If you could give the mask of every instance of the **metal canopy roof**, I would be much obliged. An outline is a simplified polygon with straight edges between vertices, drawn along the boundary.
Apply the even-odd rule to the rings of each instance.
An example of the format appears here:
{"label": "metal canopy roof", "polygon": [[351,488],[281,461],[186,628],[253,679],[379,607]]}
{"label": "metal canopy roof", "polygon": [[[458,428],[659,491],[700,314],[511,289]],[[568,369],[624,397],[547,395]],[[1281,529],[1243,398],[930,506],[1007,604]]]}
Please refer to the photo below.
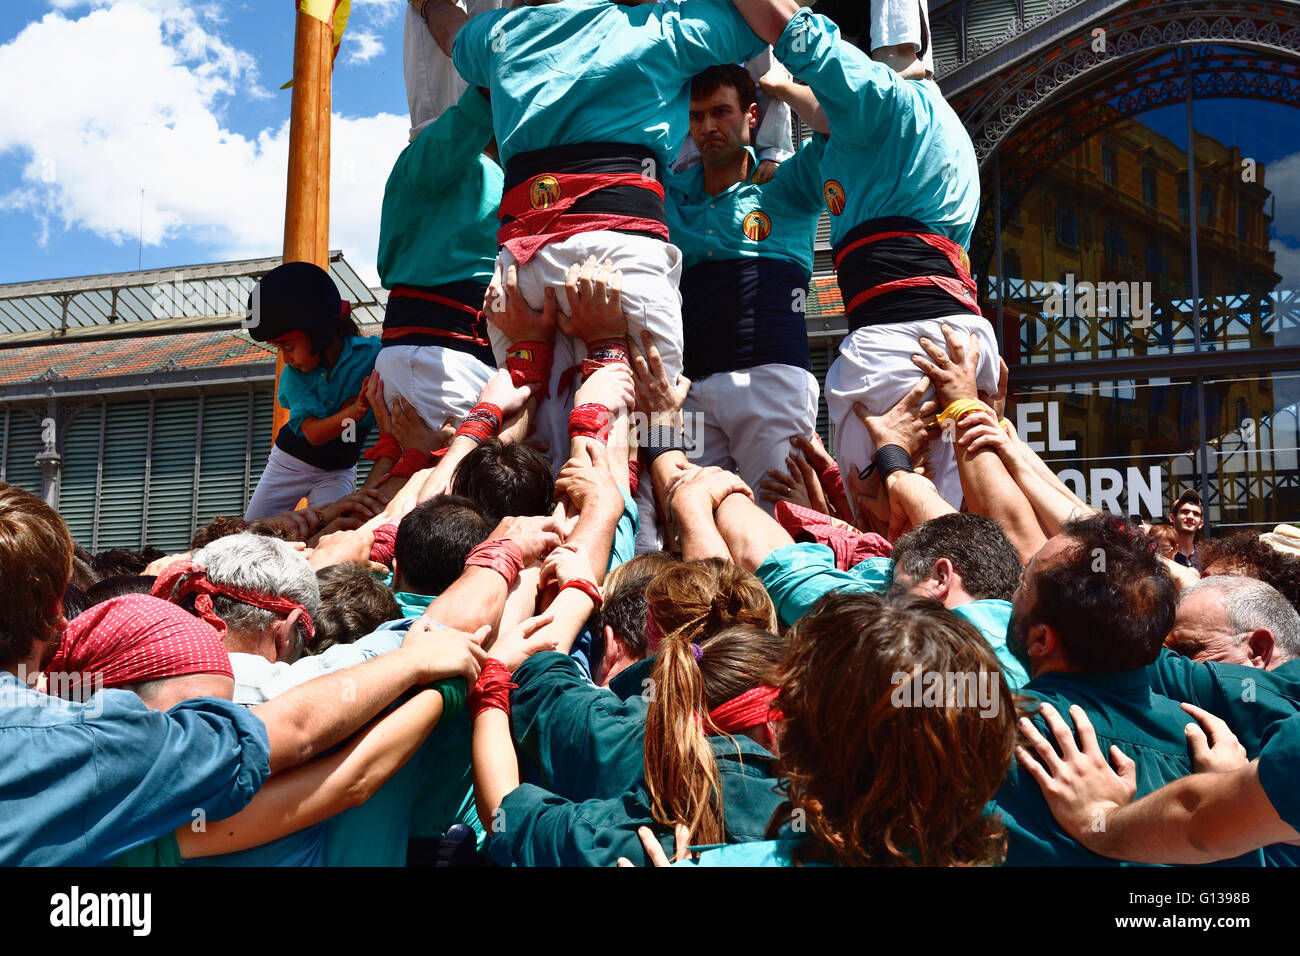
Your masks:
{"label": "metal canopy roof", "polygon": [[[282,262],[281,256],[239,261],[0,285],[0,348],[72,339],[92,340],[205,329],[237,327],[245,318],[247,301],[256,280]],[[353,315],[361,325],[382,321],[383,305],[346,261],[341,250],[330,251],[330,272],[343,297],[354,303]]]}

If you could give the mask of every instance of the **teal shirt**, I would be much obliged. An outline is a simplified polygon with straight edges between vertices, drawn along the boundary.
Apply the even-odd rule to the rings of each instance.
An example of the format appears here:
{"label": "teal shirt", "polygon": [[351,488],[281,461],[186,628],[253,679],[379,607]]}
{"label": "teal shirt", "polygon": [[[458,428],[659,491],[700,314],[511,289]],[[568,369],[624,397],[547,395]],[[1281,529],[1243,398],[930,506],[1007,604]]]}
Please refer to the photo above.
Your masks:
{"label": "teal shirt", "polygon": [[562,145],[600,142],[639,145],[651,149],[665,171],[687,133],[690,78],[711,65],[752,59],[765,45],[751,32],[729,0],[680,0],[627,6],[602,0],[566,0],[557,3],[491,11],[472,16],[456,34],[452,60],[458,72],[472,86],[488,87],[500,158],[505,165],[516,154]]}
{"label": "teal shirt", "polygon": [[[1051,703],[1068,725],[1074,727],[1068,709],[1074,703],[1083,708],[1094,727],[1101,752],[1108,753],[1111,745],[1116,745],[1136,763],[1137,799],[1194,771],[1184,729],[1192,719],[1173,700],[1152,691],[1146,667],[1107,674],[1044,674],[1031,681],[1021,693]],[[1007,778],[990,805],[990,810],[1001,814],[1009,835],[1006,865],[1035,866],[1105,866],[1128,865],[1096,855],[1065,834],[1051,814],[1037,783],[1012,760]],[[1258,851],[1228,861],[1229,865],[1263,865],[1265,855]],[[1053,734],[1039,715],[1030,716],[1049,741]]]}
{"label": "teal shirt", "polygon": [[[847,571],[837,569],[832,550],[824,545],[802,542],[775,549],[756,570],[755,575],[768,591],[782,624],[790,627],[822,597],[832,591],[881,593],[891,584],[893,575],[893,562],[887,558],[869,558]],[[952,608],[953,612],[973,624],[989,644],[998,660],[1009,689],[1015,692],[1029,682],[1029,676],[1023,665],[1011,652],[1007,642],[1007,636],[1011,613],[1011,603],[1000,600],[978,600]]]}
{"label": "teal shirt", "polygon": [[832,243],[838,243],[851,229],[868,220],[888,216],[912,218],[968,249],[979,204],[979,169],[969,134],[934,82],[902,79],[891,69],[840,38],[838,30],[829,19],[802,8],[792,17],[773,49],[778,60],[814,91],[827,116],[832,133],[821,166],[830,216]]}
{"label": "teal shirt", "polygon": [[1297,688],[1289,679],[1286,664],[1272,671],[1221,662],[1198,662],[1163,647],[1158,657],[1147,669],[1153,690],[1177,702],[1188,702],[1207,710],[1224,720],[1252,759],[1259,755],[1265,737],[1275,725],[1300,711],[1300,700],[1295,695]]}
{"label": "teal shirt", "polygon": [[624,792],[644,771],[644,725],[647,703],[639,694],[624,700],[610,690],[595,687],[582,673],[575,660],[557,652],[541,652],[528,657],[514,672],[511,680],[519,686],[511,694],[511,728],[519,753],[538,767],[540,785],[564,798],[579,801],[597,797],[606,798]]}
{"label": "teal shirt", "polygon": [[[280,406],[289,410],[290,417],[285,427],[302,436],[302,422],[308,418],[326,418],[333,415],[358,396],[366,377],[372,372],[381,344],[379,337],[348,336],[337,362],[330,370],[321,365],[306,374],[287,366],[281,372],[278,389],[278,399]],[[373,413],[367,412],[365,418],[356,424],[359,429],[372,427],[374,423]]]}
{"label": "teal shirt", "polygon": [[[666,182],[667,214],[671,241],[682,251],[684,271],[702,263],[733,259],[767,257],[787,260],[800,268],[807,278],[813,271],[813,251],[817,222],[824,204],[819,166],[826,148],[826,138],[815,134],[793,157],[780,165],[772,179],[762,185],[749,181],[737,183],[715,196],[705,191],[703,164],[697,164],[682,173],[671,174]],[[745,229],[747,221],[753,226],[756,217],[765,217],[766,231],[751,229],[748,236]],[[751,178],[758,165],[754,151],[749,148]]]}
{"label": "teal shirt", "polygon": [[468,279],[487,284],[492,277],[497,250],[496,230],[504,176],[498,163],[481,152],[493,136],[491,109],[479,90],[471,85],[457,102],[426,128],[399,156],[386,183],[382,207],[377,266],[382,285],[390,289],[397,285],[429,287]]}
{"label": "teal shirt", "polygon": [[1294,829],[1300,830],[1300,788],[1296,785],[1300,776],[1300,717],[1292,717],[1278,724],[1268,738],[1259,756],[1257,771],[1260,784],[1281,819]]}
{"label": "teal shirt", "polygon": [[[636,831],[641,825],[662,831],[651,815],[644,778],[640,778],[618,796],[578,802],[526,783],[504,797],[488,850],[501,865],[538,866],[613,866],[621,855],[635,861],[644,861],[644,851]],[[762,840],[774,812],[785,802],[772,775],[773,755],[747,737],[737,736],[734,743],[726,737],[709,737],[721,784],[727,842],[740,843]],[[660,845],[672,855],[673,834],[659,832]]]}

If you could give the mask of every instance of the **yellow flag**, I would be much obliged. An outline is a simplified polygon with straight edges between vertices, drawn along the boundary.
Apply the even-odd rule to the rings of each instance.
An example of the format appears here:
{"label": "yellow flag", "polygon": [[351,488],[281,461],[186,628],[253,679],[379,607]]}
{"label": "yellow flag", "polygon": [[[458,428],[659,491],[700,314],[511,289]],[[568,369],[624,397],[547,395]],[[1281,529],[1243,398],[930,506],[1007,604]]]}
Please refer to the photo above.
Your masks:
{"label": "yellow flag", "polygon": [[[350,13],[350,0],[295,0],[297,11],[331,25],[333,33],[332,59],[336,58]],[[293,86],[292,79],[280,88],[287,89]]]}

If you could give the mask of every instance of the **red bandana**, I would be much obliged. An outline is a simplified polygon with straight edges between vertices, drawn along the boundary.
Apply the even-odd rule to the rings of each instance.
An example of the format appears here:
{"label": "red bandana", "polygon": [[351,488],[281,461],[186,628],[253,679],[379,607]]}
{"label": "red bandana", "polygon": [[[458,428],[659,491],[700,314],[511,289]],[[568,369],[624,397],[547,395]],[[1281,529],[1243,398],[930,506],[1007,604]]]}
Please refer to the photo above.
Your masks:
{"label": "red bandana", "polygon": [[310,643],[314,637],[314,624],[306,608],[289,598],[273,596],[213,582],[207,576],[207,569],[190,561],[179,561],[169,564],[157,578],[151,592],[153,596],[178,603],[190,594],[196,595],[195,613],[214,627],[220,636],[225,636],[226,624],[213,610],[212,596],[220,594],[237,601],[287,616],[295,610],[301,611],[300,622],[303,626],[305,643]]}
{"label": "red bandana", "polygon": [[721,704],[709,712],[709,720],[715,733],[734,734],[759,725],[783,719],[783,713],[772,705],[780,692],[777,688],[763,686],[752,689]]}
{"label": "red bandana", "polygon": [[129,594],[98,604],[74,619],[67,627],[58,650],[48,666],[46,673],[74,675],[78,685],[102,679],[102,686],[110,688],[164,678],[200,673],[218,674],[234,678],[228,654],[216,629],[172,604],[149,595]]}

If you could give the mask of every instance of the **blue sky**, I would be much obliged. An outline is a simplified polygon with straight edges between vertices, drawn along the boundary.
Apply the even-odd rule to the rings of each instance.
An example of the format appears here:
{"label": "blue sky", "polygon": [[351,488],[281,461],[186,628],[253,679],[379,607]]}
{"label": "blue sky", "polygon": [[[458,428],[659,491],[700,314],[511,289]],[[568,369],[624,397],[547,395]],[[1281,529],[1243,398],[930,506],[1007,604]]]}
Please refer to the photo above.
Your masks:
{"label": "blue sky", "polygon": [[[280,254],[282,241],[285,164],[291,91],[278,89],[292,74],[294,12],[292,0],[6,0],[0,7],[0,76],[7,78],[0,108],[0,282],[132,270],[140,260],[145,268]],[[401,69],[402,23],[407,0],[356,0],[334,73],[331,247],[342,248],[363,276],[373,281],[380,201],[388,169],[406,142],[409,123]],[[139,243],[143,189],[143,250]]]}

